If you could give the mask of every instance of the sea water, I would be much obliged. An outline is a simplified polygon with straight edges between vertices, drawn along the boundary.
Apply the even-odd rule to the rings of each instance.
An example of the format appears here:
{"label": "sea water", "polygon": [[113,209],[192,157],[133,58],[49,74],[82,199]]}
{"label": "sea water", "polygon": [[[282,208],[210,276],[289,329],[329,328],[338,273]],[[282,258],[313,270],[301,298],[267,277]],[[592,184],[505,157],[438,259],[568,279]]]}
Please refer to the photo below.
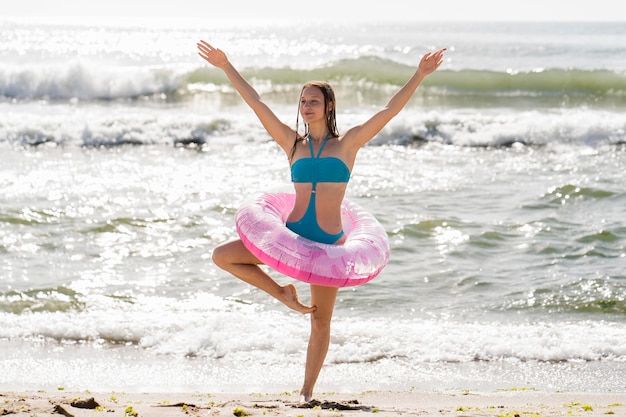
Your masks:
{"label": "sea water", "polygon": [[[313,22],[49,21],[3,18],[0,22],[0,383],[1,389],[73,389],[141,391],[274,392],[300,388],[310,321],[216,267],[210,259],[214,246],[235,237],[235,211],[257,194],[290,189],[287,159],[219,71],[198,58],[195,43],[202,38],[222,48],[284,122],[295,126],[299,88],[310,79],[330,80],[336,91],[339,129],[344,130],[369,118],[410,77],[424,52],[447,47],[443,67],[425,80],[405,109],[359,153],[346,196],[377,216],[390,237],[391,262],[376,279],[363,286],[339,290],[330,349],[316,390],[347,392],[387,389],[493,390],[526,387],[541,390],[626,391],[626,116],[626,23],[325,23],[323,32]],[[303,301],[308,301],[308,286],[296,282]],[[270,271],[281,284],[293,281]]]}

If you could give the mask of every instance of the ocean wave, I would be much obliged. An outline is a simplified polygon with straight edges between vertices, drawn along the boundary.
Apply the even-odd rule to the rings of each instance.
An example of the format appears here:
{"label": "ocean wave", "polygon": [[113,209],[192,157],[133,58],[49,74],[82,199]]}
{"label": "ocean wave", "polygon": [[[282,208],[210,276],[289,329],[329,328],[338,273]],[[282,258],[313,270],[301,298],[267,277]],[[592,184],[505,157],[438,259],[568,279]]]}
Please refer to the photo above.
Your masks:
{"label": "ocean wave", "polygon": [[[17,113],[0,114],[0,143],[28,147],[47,145],[98,147],[113,147],[127,145],[205,146],[239,142],[243,139],[261,143],[272,140],[251,112],[242,112],[240,108],[226,111],[210,112],[206,115],[175,109],[159,110],[137,106],[113,108],[105,106],[100,108],[82,112],[69,108],[70,114],[50,112],[46,114]],[[581,146],[598,149],[626,144],[626,122],[620,112],[585,109],[560,109],[549,111],[504,111],[499,109],[477,110],[454,110],[440,109],[423,112],[406,109],[369,143],[374,146],[386,145],[417,146],[436,144],[470,147],[499,148],[526,146],[536,147]],[[365,116],[358,114],[346,114],[338,117],[347,125],[357,124]],[[559,198],[556,194],[545,198],[551,200]],[[586,197],[587,191],[583,190],[581,196]]]}
{"label": "ocean wave", "polygon": [[[119,300],[109,297],[92,296],[88,308],[81,310],[24,312],[19,314],[0,312],[3,326],[0,330],[0,340],[29,341],[104,346],[131,345],[148,352],[176,357],[202,357],[235,362],[250,360],[249,355],[254,354],[268,363],[290,361],[300,364],[300,354],[306,345],[307,331],[300,318],[273,310],[263,310],[258,306],[223,300],[208,294],[199,294],[195,299],[176,300],[154,297],[143,297],[132,300]],[[445,320],[423,320],[364,318],[355,321],[339,313],[335,320],[335,334],[329,362],[334,364],[372,362],[387,359],[417,363],[471,363],[477,361],[500,361],[505,360],[563,362],[590,361],[626,361],[626,345],[614,342],[624,337],[624,324],[599,321],[575,322],[562,321],[517,323],[513,322],[460,322]],[[580,338],[580,327],[585,327],[586,337]],[[258,333],[263,328],[263,337],[247,337]],[[288,341],[283,337],[290,334]]]}
{"label": "ocean wave", "polygon": [[571,198],[588,199],[601,199],[613,197],[616,193],[612,191],[594,187],[590,187],[578,186],[574,184],[567,184],[556,187],[556,186],[547,191],[544,197],[552,202],[555,202],[559,204],[563,204],[563,199],[567,200]]}
{"label": "ocean wave", "polygon": [[[548,94],[563,93],[625,96],[626,92],[626,73],[619,71],[603,70],[557,69],[546,68],[532,71],[511,71],[503,72],[483,70],[439,70],[425,80],[424,85],[441,88],[448,92],[480,92],[486,94]],[[311,79],[322,79],[332,81],[365,81],[375,84],[403,85],[415,70],[414,66],[404,65],[391,60],[369,56],[352,59],[343,59],[319,68],[309,69],[273,68],[257,68],[249,69],[244,73],[251,79],[266,80],[278,85],[300,84]],[[188,79],[192,82],[216,82],[214,71],[198,70]]]}
{"label": "ocean wave", "polygon": [[134,99],[147,96],[161,96],[173,93],[180,89],[183,79],[172,68],[156,67],[109,67],[71,60],[64,64],[55,64],[47,66],[0,66],[0,96],[6,99],[25,100],[102,100],[106,101],[124,99]]}
{"label": "ocean wave", "polygon": [[63,287],[57,287],[55,288],[47,288],[35,289],[24,291],[9,291],[5,293],[0,293],[0,311],[13,314],[20,314],[44,312],[58,312],[79,311],[84,308],[85,304],[80,298],[78,293],[69,288]]}
{"label": "ocean wave", "polygon": [[[590,314],[619,317],[626,314],[626,300],[623,285],[618,284],[619,278],[617,279],[579,279],[556,288],[547,286],[532,289],[526,296],[505,302],[503,306],[504,310],[531,312],[543,311],[552,314]],[[563,259],[572,259],[571,255]],[[585,257],[594,256],[587,253]]]}
{"label": "ocean wave", "polygon": [[[174,100],[186,100],[190,92],[196,94],[207,90],[213,93],[225,87],[230,88],[228,81],[218,69],[194,66],[108,66],[73,60],[48,66],[0,66],[0,97],[11,100],[121,100],[147,98]],[[424,81],[423,94],[434,97],[446,97],[449,105],[461,105],[471,99],[474,104],[482,102],[488,97],[500,99],[504,97],[558,99],[563,106],[583,102],[590,105],[607,104],[626,107],[626,73],[608,70],[548,69],[522,72],[503,72],[480,70],[439,70]],[[242,74],[261,89],[298,91],[303,83],[312,79],[330,80],[340,91],[343,87],[361,94],[369,89],[383,88],[382,94],[388,95],[388,86],[402,86],[414,71],[414,67],[379,57],[364,56],[353,59],[343,59],[314,68],[306,69],[263,67],[242,68]]]}

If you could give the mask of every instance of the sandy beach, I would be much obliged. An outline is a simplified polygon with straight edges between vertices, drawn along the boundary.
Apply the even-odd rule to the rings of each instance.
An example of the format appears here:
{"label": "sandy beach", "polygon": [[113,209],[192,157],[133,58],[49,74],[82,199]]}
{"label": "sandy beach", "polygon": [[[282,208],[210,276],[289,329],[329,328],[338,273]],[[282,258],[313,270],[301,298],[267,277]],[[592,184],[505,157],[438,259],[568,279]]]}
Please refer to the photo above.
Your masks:
{"label": "sandy beach", "polygon": [[626,417],[626,393],[572,393],[558,392],[550,393],[521,389],[512,389],[496,392],[394,392],[376,391],[352,394],[340,393],[323,393],[309,404],[299,404],[297,393],[266,394],[158,393],[124,393],[120,392],[102,393],[57,391],[53,392],[0,392],[0,415],[57,416],[95,416],[100,415],[129,417],[149,416],[154,417],[187,416],[330,416],[367,414],[375,413],[386,417],[399,416],[444,416],[466,417],[483,416],[516,417],[583,416],[587,417],[613,415]]}

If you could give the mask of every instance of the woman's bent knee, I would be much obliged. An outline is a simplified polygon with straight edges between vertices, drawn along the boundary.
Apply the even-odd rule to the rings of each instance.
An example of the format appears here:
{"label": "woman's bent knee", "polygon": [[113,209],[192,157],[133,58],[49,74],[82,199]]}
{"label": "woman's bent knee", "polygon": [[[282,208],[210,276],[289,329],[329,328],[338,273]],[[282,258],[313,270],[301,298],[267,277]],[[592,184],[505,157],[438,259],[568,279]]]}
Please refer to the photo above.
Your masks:
{"label": "woman's bent knee", "polygon": [[212,259],[215,264],[219,267],[228,270],[228,265],[239,264],[259,264],[260,262],[243,244],[240,240],[236,240],[218,246],[213,250]]}
{"label": "woman's bent knee", "polygon": [[224,267],[228,262],[226,261],[227,257],[226,258],[227,252],[222,244],[222,246],[217,247],[213,250],[212,257],[213,262],[219,267],[223,269],[224,269]]}

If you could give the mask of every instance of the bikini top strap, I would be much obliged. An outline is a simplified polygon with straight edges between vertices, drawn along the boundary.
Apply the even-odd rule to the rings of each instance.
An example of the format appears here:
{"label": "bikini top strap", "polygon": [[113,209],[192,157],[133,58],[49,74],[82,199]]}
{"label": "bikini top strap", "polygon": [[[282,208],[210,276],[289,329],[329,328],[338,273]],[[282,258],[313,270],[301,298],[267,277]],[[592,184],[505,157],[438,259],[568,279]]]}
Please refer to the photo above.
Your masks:
{"label": "bikini top strap", "polygon": [[317,158],[320,158],[322,152],[331,134],[330,132],[329,132],[324,139],[320,148],[317,155]]}
{"label": "bikini top strap", "polygon": [[331,135],[330,131],[326,136],[322,142],[322,144],[317,154],[317,156],[315,156],[314,152],[311,138],[308,139],[311,157],[311,158],[315,159],[320,157],[323,150],[327,141]]}
{"label": "bikini top strap", "polygon": [[[310,136],[308,141],[311,155],[312,160],[313,159],[319,159],[326,143],[332,133],[329,132],[324,139],[322,143],[318,152],[317,156],[315,156],[312,143]],[[317,181],[315,181],[316,175],[313,175],[312,188],[312,193],[316,193],[316,189]],[[316,169],[315,164],[313,164],[314,169]]]}

